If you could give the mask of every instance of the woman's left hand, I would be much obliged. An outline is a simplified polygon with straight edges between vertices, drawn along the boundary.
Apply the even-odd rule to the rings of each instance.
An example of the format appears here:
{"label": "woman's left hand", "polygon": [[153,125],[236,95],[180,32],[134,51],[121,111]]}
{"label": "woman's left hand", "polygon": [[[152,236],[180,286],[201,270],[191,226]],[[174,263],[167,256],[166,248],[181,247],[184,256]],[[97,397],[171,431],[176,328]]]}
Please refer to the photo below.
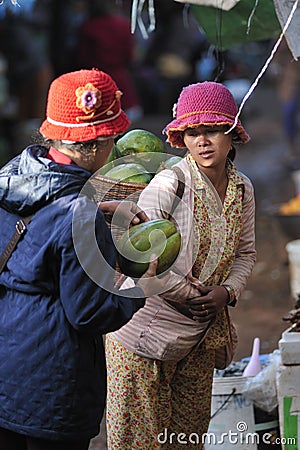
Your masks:
{"label": "woman's left hand", "polygon": [[112,223],[116,225],[124,228],[144,222],[149,221],[149,219],[145,212],[138,207],[135,202],[125,200],[121,201],[115,200],[111,201],[99,202],[98,207],[102,210],[109,222],[114,222]]}
{"label": "woman's left hand", "polygon": [[194,320],[199,320],[197,321],[203,322],[204,319],[208,320],[209,319],[211,320],[216,318],[217,313],[222,310],[227,303],[228,293],[226,289],[222,286],[216,285],[212,285],[214,286],[201,287],[201,302],[199,302],[199,298],[187,300],[186,304],[188,305],[190,311],[193,315]]}

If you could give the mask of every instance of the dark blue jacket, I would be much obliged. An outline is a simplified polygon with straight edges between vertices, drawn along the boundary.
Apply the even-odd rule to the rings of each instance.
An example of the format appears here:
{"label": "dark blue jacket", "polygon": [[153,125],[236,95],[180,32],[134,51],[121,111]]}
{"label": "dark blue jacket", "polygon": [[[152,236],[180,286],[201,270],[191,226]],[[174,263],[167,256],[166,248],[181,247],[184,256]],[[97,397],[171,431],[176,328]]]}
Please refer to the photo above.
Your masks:
{"label": "dark blue jacket", "polygon": [[144,305],[143,292],[138,287],[126,291],[123,296],[113,292],[113,278],[115,262],[115,251],[109,230],[102,213],[86,195],[77,196],[90,177],[91,173],[74,165],[58,165],[45,157],[47,149],[37,146],[30,146],[0,170],[0,253],[4,249],[14,231],[15,224],[19,217],[35,213],[24,236],[13,253],[0,277],[0,426],[22,434],[49,439],[68,439],[91,438],[98,433],[106,399],[106,371],[102,335],[123,326],[140,307]]}

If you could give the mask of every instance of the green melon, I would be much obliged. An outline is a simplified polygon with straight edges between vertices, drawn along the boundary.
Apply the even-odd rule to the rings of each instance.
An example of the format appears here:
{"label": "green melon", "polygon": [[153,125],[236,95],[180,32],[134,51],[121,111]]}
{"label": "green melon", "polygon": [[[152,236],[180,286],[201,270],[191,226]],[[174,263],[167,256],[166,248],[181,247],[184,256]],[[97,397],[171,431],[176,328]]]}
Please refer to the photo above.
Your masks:
{"label": "green melon", "polygon": [[107,164],[118,159],[122,156],[119,150],[116,145],[114,145],[111,152],[110,153],[105,163],[106,164]]}
{"label": "green melon", "polygon": [[129,163],[127,164],[121,164],[114,167],[105,173],[105,176],[111,178],[128,182],[147,184],[149,183],[152,177],[151,175],[142,165],[134,163]]}
{"label": "green melon", "polygon": [[155,219],[150,221],[133,226],[123,234],[117,243],[117,258],[120,269],[125,275],[135,278],[139,278],[148,268],[151,255],[155,253],[158,257],[157,275],[169,269],[176,259],[180,250],[181,244],[181,236],[176,227],[172,222],[166,219]]}
{"label": "green melon", "polygon": [[123,156],[130,155],[138,153],[155,152],[165,152],[164,142],[160,139],[154,134],[148,131],[140,129],[135,129],[128,132],[119,139],[116,144],[118,149]]}

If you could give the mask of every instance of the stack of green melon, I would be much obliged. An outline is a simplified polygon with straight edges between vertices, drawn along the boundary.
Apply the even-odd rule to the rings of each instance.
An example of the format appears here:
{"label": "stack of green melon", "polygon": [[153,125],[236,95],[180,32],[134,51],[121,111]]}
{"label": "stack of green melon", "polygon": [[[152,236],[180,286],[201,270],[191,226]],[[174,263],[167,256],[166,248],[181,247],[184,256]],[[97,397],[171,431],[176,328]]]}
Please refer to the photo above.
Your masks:
{"label": "stack of green melon", "polygon": [[107,177],[118,180],[135,183],[148,184],[152,178],[156,173],[164,168],[168,168],[179,161],[181,158],[177,156],[168,155],[165,150],[165,146],[162,140],[152,133],[148,131],[140,129],[135,129],[128,132],[122,137],[117,142],[114,146],[105,166],[99,172]]}

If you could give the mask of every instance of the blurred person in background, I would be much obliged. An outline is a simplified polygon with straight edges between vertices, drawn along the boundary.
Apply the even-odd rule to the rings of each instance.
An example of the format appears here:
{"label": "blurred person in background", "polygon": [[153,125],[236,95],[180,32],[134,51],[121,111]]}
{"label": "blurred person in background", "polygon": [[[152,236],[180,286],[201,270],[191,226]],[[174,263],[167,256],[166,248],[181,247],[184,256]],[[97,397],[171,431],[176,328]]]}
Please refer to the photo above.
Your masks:
{"label": "blurred person in background", "polygon": [[155,30],[149,35],[149,39],[139,40],[140,52],[140,61],[137,71],[137,85],[145,112],[151,114],[168,114],[177,98],[183,85],[197,81],[197,66],[202,58],[207,52],[209,46],[206,37],[202,33],[195,19],[192,14],[185,14],[185,6],[172,0],[166,0],[155,3],[155,15],[156,19]]}
{"label": "blurred person in background", "polygon": [[272,74],[277,84],[278,97],[281,104],[281,122],[288,148],[286,159],[291,162],[297,159],[300,163],[299,133],[300,119],[300,61],[294,60],[291,52],[287,44],[286,40],[283,40],[273,61],[272,66]]}
{"label": "blurred person in background", "polygon": [[[9,136],[11,140],[11,148],[22,148],[30,143],[32,133],[42,122],[44,114],[44,106],[46,101],[48,88],[53,78],[53,71],[48,52],[47,32],[48,22],[47,0],[42,0],[32,4],[31,8],[6,8],[0,23],[0,50],[7,61],[7,76],[9,87],[9,99],[3,112],[4,116],[10,119],[9,125],[12,129]],[[11,150],[11,156],[15,154],[15,150]]]}
{"label": "blurred person in background", "polygon": [[125,111],[131,121],[134,121],[142,117],[143,113],[139,98],[134,83],[133,72],[132,72],[136,57],[135,53],[136,49],[135,39],[130,30],[130,20],[126,17],[124,13],[120,13],[113,1],[106,0],[90,0],[88,4],[87,18],[83,22],[78,30],[77,62],[78,66],[85,68],[100,67],[111,75],[118,85],[124,94],[123,105]]}

